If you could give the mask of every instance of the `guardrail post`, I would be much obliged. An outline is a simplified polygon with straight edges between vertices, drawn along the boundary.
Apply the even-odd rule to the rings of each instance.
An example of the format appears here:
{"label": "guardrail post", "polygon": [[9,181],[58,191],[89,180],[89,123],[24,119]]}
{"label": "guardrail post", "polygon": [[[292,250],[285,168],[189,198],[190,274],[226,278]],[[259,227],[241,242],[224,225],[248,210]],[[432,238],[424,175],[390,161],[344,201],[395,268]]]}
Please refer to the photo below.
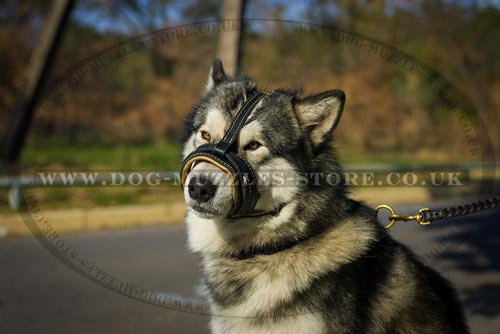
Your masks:
{"label": "guardrail post", "polygon": [[15,183],[10,185],[8,192],[8,197],[9,207],[13,210],[18,211],[20,210],[22,206],[21,187],[20,183]]}

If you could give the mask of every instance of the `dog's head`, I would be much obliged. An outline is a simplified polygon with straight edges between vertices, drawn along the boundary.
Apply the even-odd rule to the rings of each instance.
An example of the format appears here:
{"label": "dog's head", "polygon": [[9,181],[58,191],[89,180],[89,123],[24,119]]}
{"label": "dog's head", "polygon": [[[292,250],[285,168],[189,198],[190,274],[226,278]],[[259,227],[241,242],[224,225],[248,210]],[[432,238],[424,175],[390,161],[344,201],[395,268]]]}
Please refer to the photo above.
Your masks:
{"label": "dog's head", "polygon": [[[233,150],[247,161],[257,176],[258,196],[254,211],[278,214],[278,209],[291,202],[308,183],[303,177],[314,170],[319,156],[329,149],[329,140],[338,122],[342,112],[345,98],[343,92],[335,89],[306,97],[300,97],[294,92],[283,90],[276,90],[266,94],[252,110],[239,133]],[[195,106],[186,119],[182,153],[184,159],[203,144],[219,142],[230,127],[235,116],[246,101],[258,92],[256,85],[252,80],[246,77],[228,78],[225,74],[221,62],[216,60],[212,66],[204,94],[200,102]],[[233,180],[227,170],[209,162],[199,161],[191,167],[184,181],[184,195],[188,210],[205,219],[225,219],[232,208],[234,197]]]}

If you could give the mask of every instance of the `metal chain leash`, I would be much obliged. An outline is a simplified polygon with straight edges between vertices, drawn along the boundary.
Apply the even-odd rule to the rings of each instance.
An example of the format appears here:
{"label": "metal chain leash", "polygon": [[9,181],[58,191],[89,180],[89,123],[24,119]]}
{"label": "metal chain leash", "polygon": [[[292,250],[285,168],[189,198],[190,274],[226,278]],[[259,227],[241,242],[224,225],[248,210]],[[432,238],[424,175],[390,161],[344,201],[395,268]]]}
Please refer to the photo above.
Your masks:
{"label": "metal chain leash", "polygon": [[385,227],[387,229],[391,228],[395,223],[397,221],[417,221],[417,223],[423,226],[433,223],[434,221],[452,218],[464,216],[475,213],[500,207],[500,197],[497,196],[460,205],[442,208],[441,209],[431,210],[428,208],[422,208],[414,215],[404,215],[396,214],[395,210],[391,206],[383,204],[376,207],[375,209],[377,212],[382,209],[387,209],[390,213],[388,218],[389,222]]}

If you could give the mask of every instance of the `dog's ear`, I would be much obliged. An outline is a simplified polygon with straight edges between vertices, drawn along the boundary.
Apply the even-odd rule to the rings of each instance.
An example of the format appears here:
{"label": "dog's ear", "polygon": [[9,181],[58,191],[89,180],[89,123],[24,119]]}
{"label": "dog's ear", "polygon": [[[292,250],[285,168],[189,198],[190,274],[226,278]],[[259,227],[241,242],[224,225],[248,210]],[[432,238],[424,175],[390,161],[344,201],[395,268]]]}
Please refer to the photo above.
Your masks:
{"label": "dog's ear", "polygon": [[301,128],[307,132],[314,147],[317,148],[323,144],[328,142],[340,119],[343,109],[345,101],[345,94],[339,90],[331,90],[303,98],[297,98],[294,102],[294,106]]}
{"label": "dog's ear", "polygon": [[210,73],[207,82],[205,86],[205,93],[206,93],[216,86],[222,82],[227,80],[227,78],[223,68],[222,61],[219,59],[215,59],[212,66],[210,70]]}

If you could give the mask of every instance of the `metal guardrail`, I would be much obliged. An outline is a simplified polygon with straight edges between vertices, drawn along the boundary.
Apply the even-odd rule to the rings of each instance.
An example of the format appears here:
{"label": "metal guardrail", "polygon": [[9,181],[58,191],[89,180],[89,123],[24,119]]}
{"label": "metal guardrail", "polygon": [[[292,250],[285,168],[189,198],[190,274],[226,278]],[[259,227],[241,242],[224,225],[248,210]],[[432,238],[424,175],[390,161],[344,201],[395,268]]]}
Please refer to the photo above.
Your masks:
{"label": "metal guardrail", "polygon": [[[155,179],[165,183],[172,182],[178,182],[179,176],[177,171],[139,171],[125,172],[105,170],[95,172],[95,178],[82,177],[83,173],[92,174],[94,171],[84,171],[74,172],[75,175],[69,179],[58,177],[53,179],[49,182],[38,174],[15,176],[0,176],[0,188],[8,188],[9,207],[14,210],[20,209],[22,204],[22,188],[45,187],[70,187],[93,186],[114,186],[139,185],[129,182],[131,180],[145,180],[153,174]],[[381,164],[359,165],[346,165],[343,172],[358,174],[369,173],[378,174],[383,173],[428,172],[460,170],[468,170],[495,171],[495,163],[486,164],[480,163],[469,163],[465,164],[427,164],[403,165]],[[71,174],[72,170],[56,171]],[[119,174],[120,180],[115,179]]]}
{"label": "metal guardrail", "polygon": [[[57,177],[49,181],[35,174],[33,175],[9,176],[0,176],[0,188],[8,188],[8,197],[9,207],[13,210],[19,210],[22,206],[22,188],[47,187],[70,187],[93,186],[118,186],[127,185],[126,182],[122,182],[121,178],[128,180],[132,178],[141,179],[147,179],[148,175],[154,174],[156,178],[164,182],[175,181],[179,172],[169,171],[147,172],[117,172],[120,176],[120,180],[116,180],[116,174],[113,174],[109,172],[99,172],[94,179],[83,177],[84,173],[92,175],[92,172],[75,172],[76,177],[69,179]],[[136,185],[129,182],[128,185]],[[66,172],[71,175],[71,171]]]}
{"label": "metal guardrail", "polygon": [[[99,171],[95,179],[89,180],[88,178],[82,177],[81,173],[92,174],[92,171],[80,171],[73,173],[77,174],[74,179],[68,180],[59,177],[52,180],[50,182],[39,175],[4,176],[0,176],[0,188],[9,188],[13,186],[27,187],[59,187],[63,186],[68,187],[72,186],[76,187],[83,186],[89,186],[93,184],[100,186],[104,186],[108,185],[113,186],[120,186],[113,177],[118,174],[125,179],[129,179],[135,177],[145,179],[152,173],[164,182],[173,181],[178,178],[178,172],[170,171],[161,171],[121,172],[117,171],[113,172],[107,171],[103,172]],[[63,173],[71,174],[71,171],[66,171]],[[57,171],[56,173],[63,172],[61,171]]]}

